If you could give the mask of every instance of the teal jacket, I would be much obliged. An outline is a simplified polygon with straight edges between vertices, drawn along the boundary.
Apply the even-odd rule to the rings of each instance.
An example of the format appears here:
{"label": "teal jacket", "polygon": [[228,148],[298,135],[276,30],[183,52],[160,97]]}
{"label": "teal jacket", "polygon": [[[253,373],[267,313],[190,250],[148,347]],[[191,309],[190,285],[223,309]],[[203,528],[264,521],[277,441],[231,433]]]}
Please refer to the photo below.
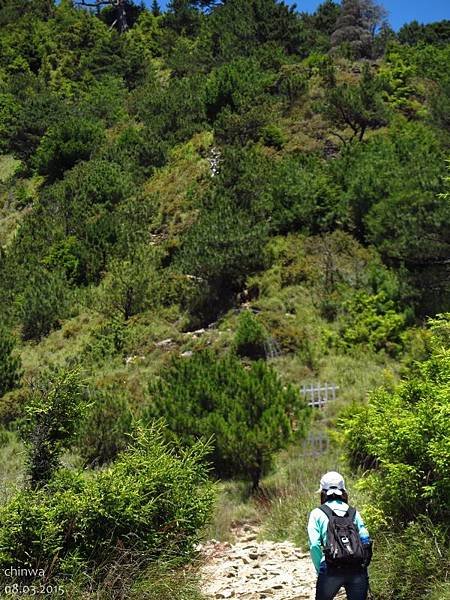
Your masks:
{"label": "teal jacket", "polygon": [[[328,517],[320,508],[316,508],[310,512],[308,527],[308,531],[309,545],[311,557],[318,574],[321,563],[324,563],[325,559],[322,548],[326,545],[327,537]],[[356,525],[363,543],[368,543],[369,539],[369,534],[358,511],[356,511],[354,522]],[[338,515],[343,516],[349,508],[347,504],[341,500],[332,500],[325,503]]]}

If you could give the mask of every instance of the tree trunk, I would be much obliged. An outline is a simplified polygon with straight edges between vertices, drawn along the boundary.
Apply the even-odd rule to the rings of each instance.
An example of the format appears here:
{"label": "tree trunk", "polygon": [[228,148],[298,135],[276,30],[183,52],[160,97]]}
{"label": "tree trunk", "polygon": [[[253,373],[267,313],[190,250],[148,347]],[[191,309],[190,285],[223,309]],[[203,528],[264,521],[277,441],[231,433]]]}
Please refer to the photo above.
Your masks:
{"label": "tree trunk", "polygon": [[262,468],[263,460],[262,453],[258,449],[256,459],[256,466],[251,470],[252,488],[252,494],[256,493],[259,489],[259,484],[261,479],[262,473]]}
{"label": "tree trunk", "polygon": [[125,32],[128,28],[126,13],[125,4],[125,0],[117,0],[117,17],[118,27],[119,31],[121,34]]}

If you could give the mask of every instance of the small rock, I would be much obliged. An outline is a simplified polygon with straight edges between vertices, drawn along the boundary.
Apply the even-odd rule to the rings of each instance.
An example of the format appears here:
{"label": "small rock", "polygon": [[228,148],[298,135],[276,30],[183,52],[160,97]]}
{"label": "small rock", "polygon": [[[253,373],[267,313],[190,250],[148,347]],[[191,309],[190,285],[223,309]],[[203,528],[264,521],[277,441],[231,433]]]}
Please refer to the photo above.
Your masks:
{"label": "small rock", "polygon": [[225,599],[230,598],[235,596],[235,594],[234,590],[230,589],[225,589],[225,590],[217,592],[215,596],[218,599]]}
{"label": "small rock", "polygon": [[168,338],[161,341],[155,343],[155,346],[158,347],[164,347],[169,345],[172,344],[173,340],[172,338]]}
{"label": "small rock", "polygon": [[134,355],[126,357],[125,362],[127,365],[135,362],[138,357],[136,356],[138,355]]}

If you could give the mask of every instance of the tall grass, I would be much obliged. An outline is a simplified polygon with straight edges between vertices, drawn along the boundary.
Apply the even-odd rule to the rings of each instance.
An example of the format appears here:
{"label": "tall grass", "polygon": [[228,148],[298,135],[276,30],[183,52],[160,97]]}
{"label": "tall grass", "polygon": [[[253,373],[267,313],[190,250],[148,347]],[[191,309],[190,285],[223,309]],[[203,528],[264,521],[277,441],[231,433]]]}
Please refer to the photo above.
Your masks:
{"label": "tall grass", "polygon": [[402,533],[380,532],[376,535],[374,558],[371,568],[372,586],[376,600],[414,600],[418,599],[437,600],[442,600],[450,598],[450,551],[448,547],[448,532],[438,528],[426,517],[422,517],[416,522],[410,523]]}
{"label": "tall grass", "polygon": [[174,568],[169,565],[158,564],[154,565],[143,574],[142,580],[137,582],[133,587],[128,598],[131,600],[202,600],[204,597],[199,588],[199,582],[198,573],[194,565],[191,565],[187,568]]}
{"label": "tall grass", "polygon": [[[323,454],[310,454],[307,448],[292,447],[279,456],[276,472],[264,481],[264,485],[267,495],[270,499],[270,506],[264,521],[263,530],[264,536],[277,541],[290,539],[303,548],[307,549],[307,535],[306,530],[310,511],[320,503],[320,498],[317,492],[321,476],[326,472],[332,470],[343,472],[345,468],[337,448],[332,446],[329,451]],[[347,480],[347,485],[351,491],[351,483]]]}
{"label": "tall grass", "polygon": [[206,600],[199,589],[198,564],[192,563],[188,566],[179,566],[173,560],[160,560],[141,570],[138,563],[122,564],[112,568],[109,575],[99,588],[93,575],[91,587],[83,573],[66,583],[62,581],[61,586],[64,591],[64,597],[73,600]]}
{"label": "tall grass", "polygon": [[23,485],[25,474],[25,463],[26,457],[24,447],[14,432],[4,430],[0,430],[0,506],[6,504],[16,492]]}
{"label": "tall grass", "polygon": [[204,538],[232,542],[234,541],[232,531],[232,527],[244,522],[250,522],[259,523],[263,517],[261,507],[256,498],[252,497],[249,482],[231,481],[223,481],[218,486],[218,499],[216,505],[213,519],[204,532]]}

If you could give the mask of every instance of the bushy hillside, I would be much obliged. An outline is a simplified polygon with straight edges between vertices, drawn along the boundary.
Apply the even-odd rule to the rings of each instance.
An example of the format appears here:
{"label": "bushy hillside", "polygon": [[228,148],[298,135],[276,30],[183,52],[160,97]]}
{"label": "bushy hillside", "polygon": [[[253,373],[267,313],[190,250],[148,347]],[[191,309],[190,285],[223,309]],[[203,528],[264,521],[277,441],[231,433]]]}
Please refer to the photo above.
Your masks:
{"label": "bushy hillside", "polygon": [[[300,13],[275,0],[172,1],[166,12],[124,2],[90,11],[69,0],[6,0],[0,10],[0,418],[5,458],[21,437],[27,442],[29,462],[16,468],[33,481],[33,455],[57,448],[51,470],[33,493],[6,470],[5,522],[15,523],[60,510],[61,497],[68,497],[72,514],[84,517],[82,502],[115,486],[123,472],[157,500],[160,487],[186,501],[186,526],[179,535],[188,550],[209,518],[213,495],[205,476],[205,455],[218,476],[252,479],[254,488],[280,464],[280,450],[301,439],[313,419],[299,391],[300,384],[326,380],[340,386],[339,401],[314,422],[321,427],[352,402],[362,404],[368,391],[383,384],[390,391],[414,361],[428,357],[432,334],[422,326],[427,318],[450,310],[450,198],[448,193],[450,21],[428,25],[406,24],[397,35],[388,27],[382,7],[369,0],[324,1],[314,14]],[[71,540],[54,575],[75,581],[88,568],[95,572],[96,584],[80,579],[79,590],[104,585],[104,566],[118,557],[105,551],[105,539],[70,539],[70,517],[56,534]],[[170,490],[170,481],[137,480],[136,472],[152,443],[142,434],[156,416],[165,418],[169,428],[154,434],[158,451],[151,460],[167,462],[174,474],[184,459],[191,470],[182,490]],[[47,419],[62,417],[60,380],[75,370],[80,373],[81,401],[75,404],[70,436],[61,441],[56,430],[33,419],[36,397]],[[145,521],[155,537],[150,545],[173,549],[173,513],[162,510],[167,521]],[[133,517],[142,500],[121,498],[130,517],[114,544],[131,551],[128,540],[140,530]],[[35,525],[17,542],[8,537],[8,560],[25,561],[13,548],[43,534]],[[206,449],[198,450],[195,439],[216,434]],[[105,561],[100,565],[88,559],[88,545]],[[199,513],[187,503],[188,493],[199,499]],[[52,563],[50,546],[40,549],[42,560]],[[40,525],[55,528],[59,517],[53,517]],[[122,597],[135,593],[128,579]],[[128,567],[141,563],[127,554]],[[98,499],[98,513],[110,510]],[[109,525],[117,516],[111,505]]]}

